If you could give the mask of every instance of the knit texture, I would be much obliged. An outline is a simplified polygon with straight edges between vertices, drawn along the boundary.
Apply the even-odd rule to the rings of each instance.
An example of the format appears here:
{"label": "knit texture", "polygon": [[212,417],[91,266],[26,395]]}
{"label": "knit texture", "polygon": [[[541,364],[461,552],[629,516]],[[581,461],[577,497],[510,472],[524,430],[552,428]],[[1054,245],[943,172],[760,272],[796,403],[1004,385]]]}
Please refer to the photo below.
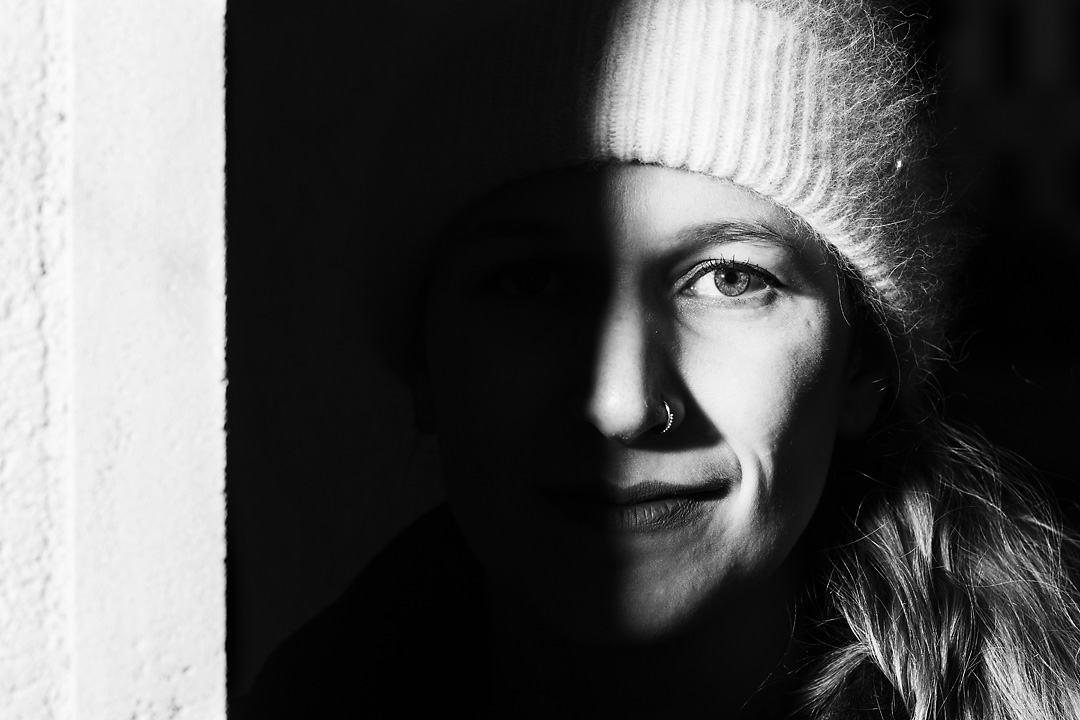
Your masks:
{"label": "knit texture", "polygon": [[374,204],[409,221],[410,241],[420,253],[462,209],[509,181],[549,169],[592,163],[637,162],[681,169],[732,182],[772,200],[804,221],[867,286],[865,296],[888,315],[896,336],[908,333],[917,322],[927,325],[923,306],[934,296],[936,281],[919,233],[920,213],[906,167],[920,156],[910,125],[920,98],[909,84],[903,47],[887,40],[887,27],[875,19],[865,3],[852,0],[503,0],[494,4],[482,1],[463,4],[439,31],[409,84],[409,96],[391,126],[385,196]]}

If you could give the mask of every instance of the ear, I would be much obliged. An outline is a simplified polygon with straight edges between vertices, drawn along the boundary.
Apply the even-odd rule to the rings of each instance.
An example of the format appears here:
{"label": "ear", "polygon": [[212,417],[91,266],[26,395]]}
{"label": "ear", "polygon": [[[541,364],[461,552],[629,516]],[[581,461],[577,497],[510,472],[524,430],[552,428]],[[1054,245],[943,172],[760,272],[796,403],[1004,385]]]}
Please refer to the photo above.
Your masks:
{"label": "ear", "polygon": [[848,372],[846,386],[838,423],[838,436],[844,439],[857,439],[866,435],[875,421],[887,392],[886,373],[882,362],[867,362],[867,355],[860,347],[854,352]]}
{"label": "ear", "polygon": [[417,367],[410,375],[410,386],[412,391],[414,416],[417,429],[424,434],[433,435],[437,434],[437,428],[434,395],[429,373],[425,367]]}

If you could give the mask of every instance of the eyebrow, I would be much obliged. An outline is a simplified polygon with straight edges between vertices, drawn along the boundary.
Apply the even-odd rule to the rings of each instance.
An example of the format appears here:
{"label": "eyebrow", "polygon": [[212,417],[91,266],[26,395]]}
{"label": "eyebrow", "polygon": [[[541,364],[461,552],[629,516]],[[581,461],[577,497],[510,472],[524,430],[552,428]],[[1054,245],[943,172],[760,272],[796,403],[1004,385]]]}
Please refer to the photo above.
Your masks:
{"label": "eyebrow", "polygon": [[471,244],[509,236],[517,237],[534,238],[546,237],[557,233],[557,228],[541,221],[524,219],[500,218],[481,223],[475,228],[464,228],[456,232],[450,233],[448,240],[465,244]]}
{"label": "eyebrow", "polygon": [[466,249],[502,238],[512,237],[537,240],[552,237],[558,234],[557,228],[544,222],[529,220],[500,218],[482,223],[475,227],[452,227],[439,238],[433,249],[433,258],[437,264],[442,262],[460,250]]}
{"label": "eyebrow", "polygon": [[801,236],[782,232],[766,224],[750,221],[722,220],[697,224],[683,229],[676,233],[675,237],[678,247],[694,251],[707,249],[719,244],[741,242],[772,245],[777,244],[793,249],[799,249]]}

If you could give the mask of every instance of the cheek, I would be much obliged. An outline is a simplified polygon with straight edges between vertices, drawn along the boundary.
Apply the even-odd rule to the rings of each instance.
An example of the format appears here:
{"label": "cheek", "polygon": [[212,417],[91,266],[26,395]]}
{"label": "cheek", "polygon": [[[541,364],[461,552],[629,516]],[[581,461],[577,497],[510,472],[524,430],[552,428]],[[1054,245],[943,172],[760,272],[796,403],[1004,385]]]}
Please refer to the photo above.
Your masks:
{"label": "cheek", "polygon": [[522,349],[515,333],[493,333],[490,325],[476,326],[454,321],[454,317],[435,315],[427,328],[427,359],[435,424],[448,481],[464,476],[473,484],[489,483],[514,472],[513,464],[531,455],[525,446],[534,438],[551,434],[567,420],[568,403],[562,396],[560,374],[565,364],[546,346],[534,344]]}
{"label": "cheek", "polygon": [[743,468],[747,513],[781,512],[786,516],[793,512],[808,517],[824,484],[836,435],[844,379],[847,336],[845,330],[824,313],[780,327],[733,329],[724,334],[723,348],[698,346],[689,380],[703,411],[724,441],[734,450]]}
{"label": "cheek", "polygon": [[518,413],[524,405],[529,404],[530,378],[540,378],[539,363],[543,361],[533,353],[523,353],[511,343],[512,333],[497,332],[489,325],[470,322],[467,313],[454,313],[452,307],[445,312],[431,313],[426,330],[426,356],[437,420],[441,434],[465,422],[472,423],[479,422],[489,430],[501,427],[492,423]]}

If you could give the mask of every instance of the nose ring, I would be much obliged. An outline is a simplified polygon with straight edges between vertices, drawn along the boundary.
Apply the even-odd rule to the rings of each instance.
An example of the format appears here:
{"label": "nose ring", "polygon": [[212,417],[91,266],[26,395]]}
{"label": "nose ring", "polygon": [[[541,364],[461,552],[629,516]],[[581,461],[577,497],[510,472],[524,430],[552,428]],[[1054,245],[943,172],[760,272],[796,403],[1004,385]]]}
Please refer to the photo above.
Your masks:
{"label": "nose ring", "polygon": [[662,435],[667,433],[673,425],[674,417],[670,407],[666,401],[662,400],[663,407],[666,413],[666,422],[663,428],[658,433]]}

